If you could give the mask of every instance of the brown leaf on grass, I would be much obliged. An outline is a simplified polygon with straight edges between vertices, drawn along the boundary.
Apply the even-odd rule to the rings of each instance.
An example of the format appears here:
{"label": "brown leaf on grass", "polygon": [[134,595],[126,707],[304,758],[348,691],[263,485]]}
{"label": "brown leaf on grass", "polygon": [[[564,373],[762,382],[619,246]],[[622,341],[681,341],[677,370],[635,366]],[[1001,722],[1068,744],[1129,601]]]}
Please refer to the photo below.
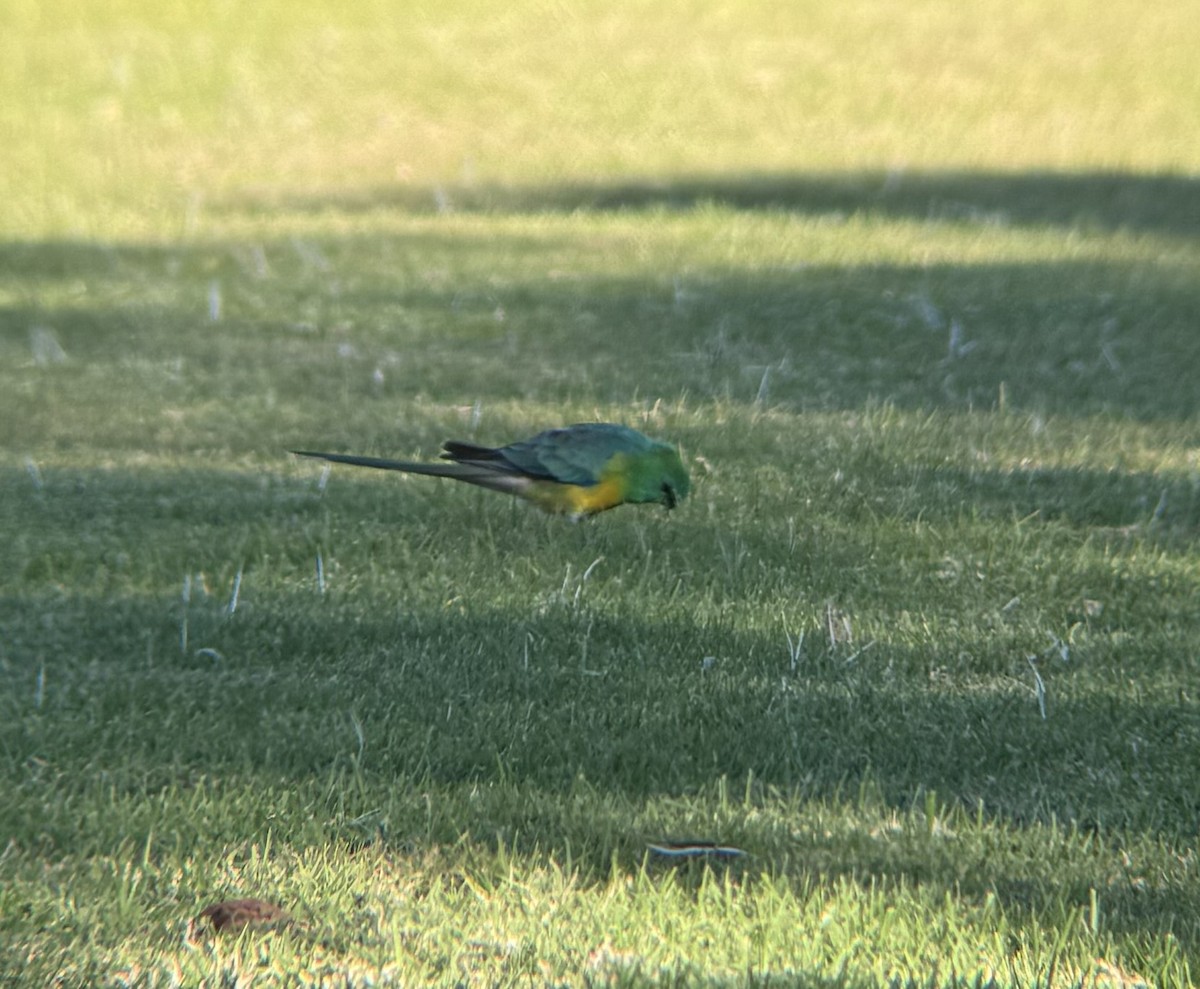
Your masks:
{"label": "brown leaf on grass", "polygon": [[1096,958],[1093,976],[1093,983],[1096,989],[1148,989],[1150,982],[1141,975],[1123,970],[1117,963],[1101,958]]}
{"label": "brown leaf on grass", "polygon": [[261,931],[278,929],[291,925],[292,920],[289,914],[280,907],[262,900],[248,898],[215,903],[203,909],[193,922],[194,929],[198,930],[208,924],[217,932],[237,933],[247,928]]}

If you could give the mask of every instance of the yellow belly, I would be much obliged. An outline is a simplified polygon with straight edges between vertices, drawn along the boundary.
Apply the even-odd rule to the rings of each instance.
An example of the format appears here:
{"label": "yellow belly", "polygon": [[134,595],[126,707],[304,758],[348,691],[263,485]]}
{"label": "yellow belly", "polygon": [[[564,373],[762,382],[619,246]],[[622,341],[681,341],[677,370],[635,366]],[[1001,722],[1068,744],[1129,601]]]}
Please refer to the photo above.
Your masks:
{"label": "yellow belly", "polygon": [[594,485],[586,486],[563,484],[552,482],[537,482],[527,495],[543,509],[552,513],[578,516],[591,515],[620,505],[624,499],[624,487],[617,478],[609,477]]}

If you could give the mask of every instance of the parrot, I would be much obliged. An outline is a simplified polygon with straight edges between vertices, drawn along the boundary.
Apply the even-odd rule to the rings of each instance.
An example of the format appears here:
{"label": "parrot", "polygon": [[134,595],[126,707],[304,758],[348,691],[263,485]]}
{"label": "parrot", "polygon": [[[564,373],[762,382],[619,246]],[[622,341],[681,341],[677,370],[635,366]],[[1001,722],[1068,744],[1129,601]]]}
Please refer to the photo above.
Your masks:
{"label": "parrot", "polygon": [[338,463],[454,479],[519,496],[548,512],[578,520],[623,504],[660,503],[671,510],[690,493],[690,478],[676,448],[623,425],[601,422],[587,422],[546,430],[526,439],[495,448],[456,441],[445,441],[441,457],[447,463],[402,461],[365,456],[297,450],[292,454]]}

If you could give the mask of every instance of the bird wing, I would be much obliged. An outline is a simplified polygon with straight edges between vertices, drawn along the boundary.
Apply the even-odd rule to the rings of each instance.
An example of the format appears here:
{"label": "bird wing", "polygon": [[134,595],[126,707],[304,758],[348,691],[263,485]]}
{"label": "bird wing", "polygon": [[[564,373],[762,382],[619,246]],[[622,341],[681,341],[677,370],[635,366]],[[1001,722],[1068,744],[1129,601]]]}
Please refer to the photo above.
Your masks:
{"label": "bird wing", "polygon": [[653,447],[653,441],[628,427],[605,423],[585,423],[545,431],[525,440],[495,449],[451,441],[445,444],[443,457],[457,463],[472,464],[498,471],[516,472],[528,478],[575,485],[590,486],[599,483],[604,466],[618,453],[637,453]]}

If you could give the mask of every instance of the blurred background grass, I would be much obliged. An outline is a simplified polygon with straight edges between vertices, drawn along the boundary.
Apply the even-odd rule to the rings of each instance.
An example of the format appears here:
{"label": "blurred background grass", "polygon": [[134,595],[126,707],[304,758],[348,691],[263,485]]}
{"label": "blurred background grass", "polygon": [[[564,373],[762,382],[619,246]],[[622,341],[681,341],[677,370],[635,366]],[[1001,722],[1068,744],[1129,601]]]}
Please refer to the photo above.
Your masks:
{"label": "blurred background grass", "polygon": [[763,3],[748,12],[736,4],[582,3],[395,5],[383,2],[304,7],[266,1],[248,9],[221,2],[155,5],[119,0],[98,9],[18,0],[5,5],[2,75],[6,165],[1,192],[7,229],[28,235],[174,236],[203,216],[204,204],[233,192],[323,193],[475,183],[531,185],[637,177],[671,183],[684,175],[735,182],[744,174],[881,171],[1192,173],[1198,155],[1194,111],[1200,91],[1193,65],[1197,28],[1184,7],[1127,3],[984,3],[965,7],[929,0],[904,6]]}

